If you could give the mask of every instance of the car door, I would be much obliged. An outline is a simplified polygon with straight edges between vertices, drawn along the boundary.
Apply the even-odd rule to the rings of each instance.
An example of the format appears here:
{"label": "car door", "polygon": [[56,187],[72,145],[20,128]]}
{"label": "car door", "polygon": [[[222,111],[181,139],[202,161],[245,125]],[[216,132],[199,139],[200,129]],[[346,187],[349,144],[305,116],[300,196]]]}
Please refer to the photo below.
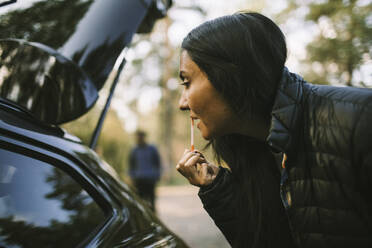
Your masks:
{"label": "car door", "polygon": [[[40,133],[25,136],[4,131],[0,126],[0,247],[128,247],[187,247],[184,243],[165,227],[161,223],[142,203],[140,199],[123,183],[118,180],[109,173],[110,167],[99,159],[97,155],[88,148],[80,144],[54,137],[44,143],[36,140],[44,140],[47,136]],[[13,130],[19,130],[12,126]]]}
{"label": "car door", "polygon": [[110,230],[124,224],[121,214],[114,210],[115,206],[95,182],[90,179],[86,172],[76,167],[66,159],[57,154],[38,147],[0,136],[0,247],[80,247],[84,246],[95,247],[107,247],[112,236]]}

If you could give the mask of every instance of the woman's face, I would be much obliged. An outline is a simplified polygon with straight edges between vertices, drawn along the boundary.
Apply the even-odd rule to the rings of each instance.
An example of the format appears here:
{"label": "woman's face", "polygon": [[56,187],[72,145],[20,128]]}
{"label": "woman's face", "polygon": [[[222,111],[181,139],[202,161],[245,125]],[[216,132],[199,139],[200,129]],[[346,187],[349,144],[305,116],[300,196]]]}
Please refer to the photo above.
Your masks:
{"label": "woman's face", "polygon": [[193,62],[187,51],[183,50],[180,59],[180,77],[184,88],[180,99],[179,104],[181,110],[190,110],[190,117],[196,120],[201,120],[197,123],[197,127],[201,132],[203,138],[207,140],[218,136],[234,132],[237,125],[237,119],[230,108],[208,79],[206,74]]}

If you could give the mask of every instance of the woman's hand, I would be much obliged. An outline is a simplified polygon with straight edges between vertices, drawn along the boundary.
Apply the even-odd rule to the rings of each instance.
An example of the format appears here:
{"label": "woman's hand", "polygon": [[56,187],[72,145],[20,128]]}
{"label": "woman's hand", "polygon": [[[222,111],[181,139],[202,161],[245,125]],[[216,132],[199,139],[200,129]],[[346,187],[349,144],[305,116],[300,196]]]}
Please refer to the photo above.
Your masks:
{"label": "woman's hand", "polygon": [[176,168],[191,184],[199,187],[208,185],[212,183],[218,173],[220,168],[208,162],[204,157],[199,151],[191,151],[186,149],[182,157],[178,163]]}

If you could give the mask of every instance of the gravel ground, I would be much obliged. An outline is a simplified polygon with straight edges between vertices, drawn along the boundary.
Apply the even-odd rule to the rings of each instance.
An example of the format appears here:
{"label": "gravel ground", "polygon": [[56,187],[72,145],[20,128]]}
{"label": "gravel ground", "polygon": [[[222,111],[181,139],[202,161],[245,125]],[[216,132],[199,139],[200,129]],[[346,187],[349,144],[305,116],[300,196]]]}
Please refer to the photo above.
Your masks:
{"label": "gravel ground", "polygon": [[158,216],[168,227],[170,229],[183,239],[191,248],[226,248],[230,247],[222,234],[215,225],[213,221],[205,211],[197,195],[198,188],[190,185],[186,186],[171,186],[173,187],[163,186],[157,188],[157,194],[156,207]]}

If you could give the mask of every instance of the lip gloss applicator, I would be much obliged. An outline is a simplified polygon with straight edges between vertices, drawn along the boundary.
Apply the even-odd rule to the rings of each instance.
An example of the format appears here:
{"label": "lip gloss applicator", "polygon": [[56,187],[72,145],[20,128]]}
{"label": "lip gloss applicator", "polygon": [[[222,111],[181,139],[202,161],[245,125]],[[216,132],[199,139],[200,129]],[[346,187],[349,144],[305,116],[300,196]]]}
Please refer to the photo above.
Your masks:
{"label": "lip gloss applicator", "polygon": [[195,147],[194,146],[194,120],[195,119],[191,118],[191,151],[194,151]]}

